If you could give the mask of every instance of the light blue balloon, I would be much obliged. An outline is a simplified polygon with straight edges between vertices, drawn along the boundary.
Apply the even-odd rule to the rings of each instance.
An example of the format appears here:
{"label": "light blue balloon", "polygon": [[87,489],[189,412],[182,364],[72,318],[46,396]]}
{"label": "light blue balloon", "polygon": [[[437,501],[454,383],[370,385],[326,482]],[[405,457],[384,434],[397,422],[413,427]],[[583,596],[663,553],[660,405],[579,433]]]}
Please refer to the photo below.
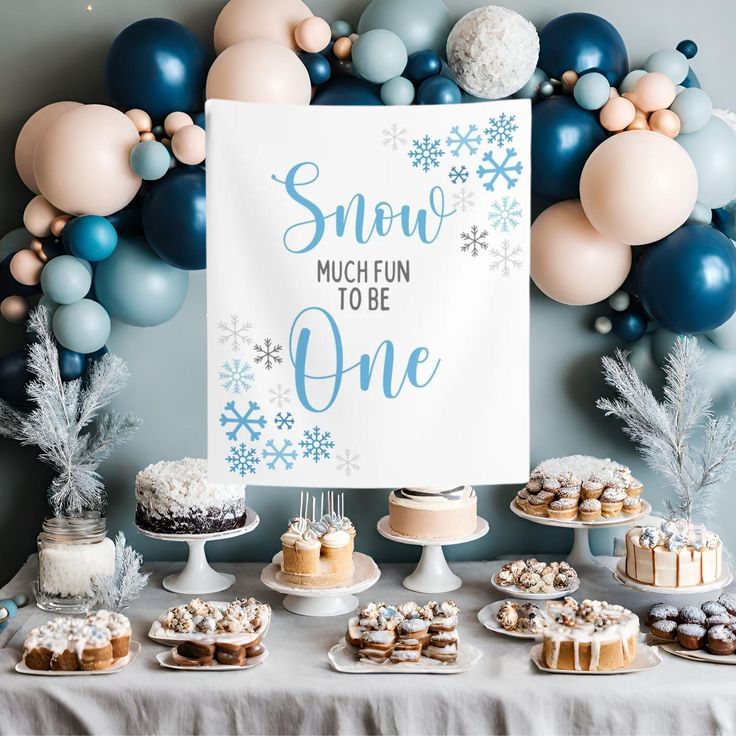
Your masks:
{"label": "light blue balloon", "polygon": [[647,59],[644,65],[644,69],[648,72],[656,72],[661,73],[668,77],[677,85],[681,84],[687,76],[689,71],[689,61],[681,52],[674,49],[662,49],[651,54]]}
{"label": "light blue balloon", "polygon": [[148,327],[159,325],[168,321],[179,311],[185,299],[188,286],[188,272],[172,267],[160,259],[141,236],[121,235],[115,252],[97,266],[94,282],[97,297],[113,319],[135,326]]}
{"label": "light blue balloon", "polygon": [[697,200],[712,209],[721,208],[736,197],[736,134],[726,122],[716,116],[712,116],[704,127],[694,132],[680,135],[675,139],[687,151],[695,166],[698,177],[698,193]]}
{"label": "light blue balloon", "polygon": [[692,133],[704,127],[709,121],[712,114],[712,102],[708,93],[698,87],[682,88],[669,108],[680,117],[681,127],[681,133]]}
{"label": "light blue balloon", "polygon": [[530,99],[534,100],[538,98],[541,84],[549,80],[548,74],[538,67],[537,67],[528,81],[518,90],[513,95],[514,98],[523,99]]}
{"label": "light blue balloon", "polygon": [[667,356],[672,350],[676,341],[680,335],[660,327],[656,331],[652,336],[651,344],[652,356],[659,367],[664,366]]}
{"label": "light blue balloon", "polygon": [[705,334],[709,340],[722,349],[729,351],[736,351],[736,314],[716,329]]}
{"label": "light blue balloon", "polygon": [[401,38],[409,54],[423,50],[432,50],[439,54],[442,58],[446,58],[446,40],[453,26],[453,19],[444,3],[440,0],[372,0],[362,13],[358,26],[358,33],[363,34],[370,30],[383,29],[392,31]]}
{"label": "light blue balloon", "polygon": [[610,98],[611,87],[606,77],[602,74],[598,72],[591,72],[581,76],[577,81],[573,89],[573,95],[575,100],[583,109],[590,110],[599,110]]}
{"label": "light blue balloon", "polygon": [[619,86],[619,92],[622,94],[628,92],[632,92],[639,79],[644,76],[647,72],[641,69],[637,69],[631,71],[624,77]]}
{"label": "light blue balloon", "polygon": [[363,78],[370,82],[377,84],[382,84],[401,74],[406,66],[408,58],[407,49],[399,36],[391,31],[382,29],[377,29],[361,34],[352,46],[352,60],[355,71]]}
{"label": "light blue balloon", "polygon": [[104,308],[96,302],[89,299],[83,299],[73,304],[59,306],[53,317],[53,331],[58,342],[64,347],[75,352],[85,354],[93,353],[103,347],[109,338],[111,327],[110,317]]}
{"label": "light blue balloon", "polygon": [[701,202],[696,202],[696,203],[691,213],[686,222],[686,224],[691,224],[710,225],[712,220],[713,215],[712,210]]}
{"label": "light blue balloon", "polygon": [[142,141],[134,146],[130,154],[130,165],[133,171],[140,177],[145,180],[157,180],[163,177],[167,172],[171,164],[171,157],[169,151],[166,146],[159,142],[150,140],[151,141]]}
{"label": "light blue balloon", "polygon": [[88,294],[92,283],[92,272],[91,265],[85,261],[69,255],[61,255],[49,261],[45,266],[41,274],[41,286],[45,295],[58,304],[63,305],[72,304],[81,300]]}
{"label": "light blue balloon", "polygon": [[38,305],[40,307],[44,307],[47,311],[50,318],[52,318],[59,306],[58,304],[45,295],[42,295],[39,300]]}
{"label": "light blue balloon", "polygon": [[30,244],[33,237],[24,227],[20,227],[9,232],[0,239],[0,262],[4,260],[7,256],[20,250],[30,248]]}
{"label": "light blue balloon", "polygon": [[411,105],[414,99],[415,92],[413,83],[404,77],[397,76],[383,84],[380,92],[381,98],[385,105]]}
{"label": "light blue balloon", "polygon": [[336,20],[331,25],[331,36],[333,41],[341,37],[350,36],[353,32],[351,24],[347,21],[343,20]]}

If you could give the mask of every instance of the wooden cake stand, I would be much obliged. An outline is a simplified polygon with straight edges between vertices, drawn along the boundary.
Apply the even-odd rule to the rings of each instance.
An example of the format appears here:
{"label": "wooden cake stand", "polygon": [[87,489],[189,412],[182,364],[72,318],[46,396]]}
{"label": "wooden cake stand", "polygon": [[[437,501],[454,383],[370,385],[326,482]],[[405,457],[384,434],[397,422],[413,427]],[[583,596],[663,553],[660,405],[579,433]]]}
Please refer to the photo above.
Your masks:
{"label": "wooden cake stand", "polygon": [[235,581],[235,575],[218,572],[211,567],[206,557],[205,546],[206,542],[234,538],[251,532],[258,526],[260,519],[257,513],[250,507],[246,507],[246,518],[245,525],[239,528],[219,533],[205,534],[159,534],[137,527],[141,534],[150,538],[166,541],[186,542],[189,547],[188,559],[183,569],[178,573],[167,576],[163,581],[163,587],[171,592],[187,594],[202,595],[225,590],[231,587]]}
{"label": "wooden cake stand", "polygon": [[470,535],[461,538],[441,539],[416,539],[397,534],[391,529],[389,516],[385,516],[377,523],[377,531],[384,537],[390,540],[404,544],[419,546],[423,548],[419,562],[414,571],[403,580],[403,587],[413,591],[423,593],[442,593],[452,591],[461,587],[463,581],[452,572],[444,556],[443,547],[470,542],[485,536],[489,530],[488,521],[478,516],[476,530]]}

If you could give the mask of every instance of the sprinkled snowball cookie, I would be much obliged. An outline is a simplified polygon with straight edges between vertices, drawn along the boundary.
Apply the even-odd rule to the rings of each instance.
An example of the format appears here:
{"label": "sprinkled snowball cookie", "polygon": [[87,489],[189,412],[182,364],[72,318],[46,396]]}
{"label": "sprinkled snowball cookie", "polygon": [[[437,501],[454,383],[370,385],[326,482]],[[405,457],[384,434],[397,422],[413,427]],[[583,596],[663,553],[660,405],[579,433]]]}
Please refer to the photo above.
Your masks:
{"label": "sprinkled snowball cookie", "polygon": [[450,33],[447,42],[447,60],[458,84],[468,93],[484,99],[499,99],[507,97],[522,88],[535,71],[539,54],[539,39],[535,27],[520,14],[508,8],[491,5],[470,12],[460,19]]}

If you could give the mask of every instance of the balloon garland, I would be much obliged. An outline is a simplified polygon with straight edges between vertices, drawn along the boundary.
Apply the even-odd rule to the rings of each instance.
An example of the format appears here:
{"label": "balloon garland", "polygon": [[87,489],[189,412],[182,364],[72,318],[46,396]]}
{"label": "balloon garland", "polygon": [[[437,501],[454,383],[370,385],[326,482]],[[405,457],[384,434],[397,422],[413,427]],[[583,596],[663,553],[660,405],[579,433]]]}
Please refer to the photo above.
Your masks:
{"label": "balloon garland", "polygon": [[[553,19],[539,31],[516,11],[493,5],[470,11],[455,24],[442,0],[371,0],[355,29],[344,19],[328,24],[299,0],[229,0],[214,25],[214,61],[190,29],[170,19],[151,18],[132,23],[117,36],[109,49],[105,73],[111,105],[58,101],[35,112],[18,133],[14,159],[20,179],[34,194],[23,213],[23,225],[0,239],[0,316],[22,324],[36,298],[50,310],[64,380],[76,379],[105,347],[113,319],[141,327],[161,325],[178,313],[187,293],[188,271],[205,269],[205,126],[202,103],[209,98],[286,104],[355,105],[449,104],[512,96],[533,101],[532,189],[542,208],[531,232],[531,274],[543,293],[564,304],[587,305],[609,300],[610,312],[596,319],[595,330],[633,342],[658,325],[664,335],[705,333],[724,350],[736,349],[736,165],[734,116],[715,110],[689,64],[698,47],[690,40],[652,53],[640,69],[630,69],[625,43],[613,24],[591,13],[570,13]],[[0,356],[0,397],[19,405],[25,404],[25,352]]]}

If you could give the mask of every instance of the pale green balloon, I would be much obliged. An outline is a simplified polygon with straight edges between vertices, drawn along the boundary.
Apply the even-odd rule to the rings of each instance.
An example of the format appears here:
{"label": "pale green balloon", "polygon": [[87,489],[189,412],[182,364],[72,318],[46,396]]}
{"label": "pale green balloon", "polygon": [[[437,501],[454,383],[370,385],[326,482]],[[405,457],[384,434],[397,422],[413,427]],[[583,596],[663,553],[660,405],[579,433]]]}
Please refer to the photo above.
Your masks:
{"label": "pale green balloon", "polygon": [[383,84],[380,92],[381,98],[385,105],[411,105],[414,99],[415,91],[413,83],[405,77],[397,76]]}
{"label": "pale green balloon", "polygon": [[681,52],[674,49],[661,49],[651,54],[647,59],[644,65],[644,69],[648,72],[656,72],[661,73],[668,77],[677,85],[682,83],[688,75],[689,69],[689,61]]}

